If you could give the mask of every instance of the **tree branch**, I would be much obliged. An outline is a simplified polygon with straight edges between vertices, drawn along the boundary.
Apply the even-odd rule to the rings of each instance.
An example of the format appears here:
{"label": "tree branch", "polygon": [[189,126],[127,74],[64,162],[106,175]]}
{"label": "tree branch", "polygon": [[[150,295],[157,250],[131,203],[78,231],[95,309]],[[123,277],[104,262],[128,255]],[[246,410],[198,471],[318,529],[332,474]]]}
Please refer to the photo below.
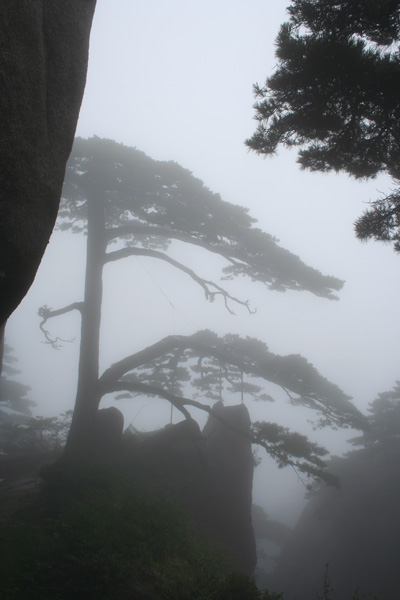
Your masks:
{"label": "tree branch", "polygon": [[278,464],[290,466],[293,468],[303,485],[307,486],[299,475],[299,471],[315,478],[324,480],[329,484],[338,485],[338,481],[336,477],[324,470],[324,463],[316,456],[311,456],[308,462],[301,462],[291,459],[285,451],[281,451],[272,444],[260,439],[260,437],[246,431],[227,422],[220,413],[216,411],[210,406],[185,397],[179,397],[163,389],[158,387],[137,382],[125,381],[118,381],[109,386],[101,385],[101,392],[102,394],[125,390],[134,393],[142,393],[148,395],[155,395],[166,399],[185,416],[186,419],[193,419],[185,405],[194,407],[207,413],[221,423],[226,427],[249,440],[252,444],[256,444],[264,448]]}
{"label": "tree branch", "polygon": [[255,281],[259,281],[271,289],[283,292],[287,289],[298,290],[306,290],[318,296],[337,300],[337,296],[333,295],[333,290],[340,290],[344,282],[330,276],[323,276],[320,272],[305,265],[298,256],[292,254],[277,244],[277,240],[268,234],[256,228],[245,228],[241,231],[236,231],[234,236],[219,234],[209,238],[202,232],[187,233],[166,227],[136,222],[118,227],[109,227],[106,232],[106,239],[108,243],[116,239],[130,236],[141,237],[152,236],[169,240],[176,240],[203,248],[209,252],[217,254],[226,260],[230,265],[224,268],[229,277],[245,274]]}
{"label": "tree branch", "polygon": [[348,425],[360,428],[361,415],[351,404],[348,397],[336,386],[328,382],[310,365],[305,360],[304,369],[294,376],[291,368],[293,357],[283,357],[277,356],[266,350],[257,352],[255,356],[247,355],[242,347],[238,347],[236,352],[231,350],[223,340],[216,339],[211,343],[206,343],[200,339],[198,333],[191,336],[169,336],[143,350],[124,358],[107,369],[99,379],[99,385],[108,387],[121,379],[123,375],[148,363],[166,354],[177,350],[190,349],[202,356],[211,356],[223,362],[229,363],[246,373],[274,383],[286,391],[290,390],[298,396],[291,399],[292,403],[296,403],[308,406],[319,411],[324,417],[341,426]]}
{"label": "tree branch", "polygon": [[216,411],[210,406],[182,396],[177,396],[159,387],[138,382],[128,381],[118,381],[108,385],[102,384],[100,387],[100,393],[103,395],[109,393],[125,390],[134,393],[141,393],[149,395],[155,395],[166,399],[184,414],[185,418],[190,419],[192,418],[189,412],[185,409],[185,405],[193,407],[206,412],[231,429],[249,439],[254,443],[262,445],[272,454],[271,449],[268,445],[259,443],[254,436],[243,431],[243,429],[237,428],[230,424]]}
{"label": "tree branch", "polygon": [[188,399],[179,397],[159,387],[145,384],[139,382],[125,381],[118,381],[108,385],[101,385],[100,388],[102,396],[103,394],[126,390],[133,393],[141,393],[149,395],[154,395],[162,397],[167,400],[184,415],[187,420],[192,418],[190,414],[185,408],[185,404],[192,402]]}
{"label": "tree branch", "polygon": [[118,238],[128,236],[154,236],[167,239],[173,239],[201,247],[211,252],[219,254],[231,262],[235,262],[228,252],[225,251],[221,243],[213,245],[200,237],[195,237],[192,235],[176,230],[165,227],[150,225],[139,223],[133,223],[129,225],[124,225],[119,227],[107,228],[106,233],[106,239],[108,243]]}
{"label": "tree branch", "polygon": [[105,259],[105,264],[112,261],[116,261],[131,256],[146,256],[167,262],[188,275],[203,288],[206,299],[212,302],[217,295],[222,295],[224,299],[225,307],[231,314],[235,314],[229,306],[229,300],[245,307],[251,315],[255,312],[250,309],[248,301],[243,301],[231,295],[223,288],[214,282],[204,279],[199,276],[191,269],[165,254],[155,250],[132,247],[128,247],[113,252],[107,253]]}
{"label": "tree branch", "polygon": [[124,225],[119,227],[107,228],[105,236],[108,243],[118,238],[129,236],[141,237],[146,236],[153,236],[167,240],[172,239],[197,246],[213,253],[218,254],[234,266],[239,267],[245,263],[245,259],[238,257],[234,257],[237,252],[237,245],[231,244],[230,249],[228,244],[220,241],[214,245],[202,237],[198,237],[176,230],[165,227],[136,223],[137,224]]}
{"label": "tree branch", "polygon": [[74,310],[78,310],[82,313],[84,306],[84,302],[75,302],[65,307],[60,309],[54,310],[45,305],[39,308],[38,313],[42,320],[39,326],[43,333],[47,341],[46,343],[51,344],[54,349],[59,349],[60,345],[58,342],[72,342],[74,339],[67,340],[57,337],[54,339],[51,337],[49,331],[44,328],[44,326],[48,319],[70,312]]}

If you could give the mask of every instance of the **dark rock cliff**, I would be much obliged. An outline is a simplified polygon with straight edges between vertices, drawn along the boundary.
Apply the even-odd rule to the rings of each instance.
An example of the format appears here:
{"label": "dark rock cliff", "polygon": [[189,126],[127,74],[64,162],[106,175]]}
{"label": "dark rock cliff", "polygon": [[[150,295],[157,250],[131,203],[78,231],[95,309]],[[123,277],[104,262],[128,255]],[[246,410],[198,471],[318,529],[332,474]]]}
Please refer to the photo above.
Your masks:
{"label": "dark rock cliff", "polygon": [[250,440],[239,432],[249,433],[250,418],[244,405],[225,407],[217,405],[215,411],[219,418],[210,417],[202,433],[195,420],[187,420],[153,433],[126,436],[125,445],[125,459],[136,478],[152,491],[180,502],[199,526],[200,530],[214,537],[231,551],[233,565],[246,573],[251,574],[256,566],[256,547],[251,518],[253,462]]}
{"label": "dark rock cliff", "polygon": [[17,306],[31,285],[52,231],[57,215],[66,164],[72,145],[85,84],[90,30],[96,2],[92,0],[18,0],[18,2],[0,1],[0,279],[0,327]]}
{"label": "dark rock cliff", "polygon": [[251,443],[246,434],[250,434],[250,419],[247,409],[244,404],[226,407],[219,403],[213,407],[214,412],[221,418],[210,416],[204,428],[203,433],[211,478],[215,492],[216,507],[213,516],[213,528],[218,535],[233,551],[238,558],[241,569],[248,574],[253,572],[257,562],[255,539],[252,524],[252,489],[254,464]]}

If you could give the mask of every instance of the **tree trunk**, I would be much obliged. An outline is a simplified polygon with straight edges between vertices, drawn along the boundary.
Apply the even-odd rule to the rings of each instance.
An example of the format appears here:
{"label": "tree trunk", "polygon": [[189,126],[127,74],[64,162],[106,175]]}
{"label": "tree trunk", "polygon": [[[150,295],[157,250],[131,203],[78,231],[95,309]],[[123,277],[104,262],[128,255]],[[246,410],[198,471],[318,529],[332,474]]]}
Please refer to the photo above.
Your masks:
{"label": "tree trunk", "polygon": [[[6,323],[3,323],[0,327],[0,376],[2,372],[3,360],[4,353],[5,335],[5,327]],[[0,395],[0,402],[1,400],[1,393]]]}
{"label": "tree trunk", "polygon": [[75,460],[90,460],[94,444],[96,418],[101,397],[98,387],[101,313],[103,286],[102,273],[107,243],[105,237],[105,210],[103,196],[99,193],[90,194],[87,199],[88,218],[86,272],[84,300],[84,306],[82,310],[80,352],[77,393],[73,417],[65,452],[65,458]]}
{"label": "tree trunk", "polygon": [[86,78],[89,37],[96,0],[19,0],[15,2],[0,0],[0,270],[0,327],[4,323],[23,298],[33,281],[54,226],[58,210],[66,163],[72,146]]}

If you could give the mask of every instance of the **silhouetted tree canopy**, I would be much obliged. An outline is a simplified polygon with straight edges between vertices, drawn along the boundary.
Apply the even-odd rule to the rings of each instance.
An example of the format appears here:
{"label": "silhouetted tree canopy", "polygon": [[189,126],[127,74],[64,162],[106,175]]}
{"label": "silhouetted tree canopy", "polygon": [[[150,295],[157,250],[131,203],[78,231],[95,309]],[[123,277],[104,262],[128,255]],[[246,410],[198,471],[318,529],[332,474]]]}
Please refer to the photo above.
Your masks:
{"label": "silhouetted tree canopy", "polygon": [[355,438],[351,441],[356,444],[362,444],[367,447],[374,446],[385,446],[397,445],[400,449],[400,381],[397,381],[392,390],[379,393],[376,399],[370,403],[368,422],[368,427],[366,427],[362,437]]}
{"label": "silhouetted tree canopy", "polygon": [[160,388],[171,395],[183,395],[190,381],[192,398],[206,398],[210,400],[221,400],[225,394],[238,394],[242,399],[249,396],[256,400],[271,402],[274,398],[262,392],[266,380],[284,389],[292,404],[303,405],[318,411],[321,418],[320,425],[347,426],[352,423],[356,426],[360,425],[358,412],[339,388],[321,376],[315,368],[301,355],[278,356],[269,351],[266,344],[254,338],[243,338],[238,335],[228,334],[222,337],[206,329],[189,336],[172,335],[141,351],[120,360],[105,371],[98,381],[104,393],[121,389],[143,391],[143,384]]}
{"label": "silhouetted tree canopy", "polygon": [[[230,334],[221,337],[206,329],[189,336],[169,336],[141,351],[122,359],[104,371],[98,382],[100,393],[121,392],[117,398],[139,395],[153,395],[163,397],[170,401],[187,418],[191,416],[187,409],[194,406],[211,414],[214,403],[235,394],[240,397],[242,402],[251,398],[259,401],[274,402],[274,398],[264,391],[267,383],[272,383],[284,390],[292,405],[302,405],[315,410],[319,416],[318,426],[348,427],[363,428],[364,420],[346,395],[336,386],[320,375],[317,370],[300,355],[278,356],[269,351],[267,345],[256,339]],[[276,460],[279,466],[291,465],[302,472],[330,482],[334,481],[324,470],[324,461],[320,458],[327,453],[324,448],[309,441],[307,436],[292,432],[287,428],[271,422],[257,421],[252,424],[252,442],[261,446]]]}
{"label": "silhouetted tree canopy", "polygon": [[[334,292],[341,289],[343,282],[334,277],[326,276],[306,265],[296,256],[278,245],[278,239],[254,226],[257,221],[249,215],[248,209],[223,201],[219,195],[212,192],[188,170],[173,162],[156,161],[134,148],[129,148],[113,141],[93,138],[87,140],[78,138],[75,142],[67,167],[65,182],[59,217],[59,228],[78,232],[86,230],[88,194],[104,204],[108,262],[132,255],[145,255],[164,260],[184,271],[202,285],[208,299],[212,300],[224,291],[216,284],[199,278],[182,264],[175,262],[164,252],[174,240],[197,246],[226,259],[227,265],[223,270],[223,277],[227,279],[240,275],[246,275],[272,289],[283,291],[288,289],[307,290],[319,296],[334,298]],[[122,248],[111,251],[110,244],[117,241]]]}
{"label": "silhouetted tree canopy", "polygon": [[306,600],[313,597],[320,586],[321,577],[316,566],[329,563],[329,572],[334,590],[334,598],[395,598],[398,594],[398,557],[400,549],[400,521],[398,517],[400,490],[398,474],[400,455],[400,381],[391,390],[380,393],[370,405],[370,415],[362,436],[350,440],[360,448],[350,451],[343,457],[335,457],[328,462],[329,470],[339,478],[341,489],[320,485],[310,499],[284,548],[274,575],[274,587],[284,591],[284,596]]}
{"label": "silhouetted tree canopy", "polygon": [[30,407],[36,404],[26,396],[31,388],[12,378],[21,373],[16,367],[17,360],[11,347],[6,342],[4,346],[3,370],[0,379],[0,413],[3,412],[3,414],[7,411],[11,414],[21,414],[27,416],[31,415]]}
{"label": "silhouetted tree canopy", "polygon": [[302,168],[314,171],[342,171],[356,178],[369,178],[386,171],[393,179],[394,187],[391,193],[373,202],[370,208],[356,221],[356,234],[361,239],[373,238],[385,241],[393,241],[395,250],[400,252],[400,88],[398,84],[400,73],[399,43],[400,39],[400,3],[392,0],[368,0],[364,2],[316,0],[292,0],[288,10],[290,21],[282,25],[276,40],[277,67],[262,87],[255,85],[257,130],[246,143],[250,148],[263,155],[273,155],[279,146],[299,147],[298,160]]}
{"label": "silhouetted tree canopy", "polygon": [[[250,217],[246,209],[229,204],[208,189],[188,171],[175,163],[154,161],[143,153],[108,140],[94,139],[77,139],[68,163],[58,229],[87,233],[86,275],[84,300],[56,310],[46,307],[40,308],[41,326],[49,342],[55,341],[44,327],[48,319],[75,309],[79,310],[82,318],[80,359],[77,396],[67,452],[76,446],[80,453],[87,447],[100,400],[106,393],[118,394],[116,398],[139,395],[156,396],[166,399],[187,418],[191,418],[190,409],[194,407],[216,415],[212,406],[226,394],[240,394],[241,402],[250,398],[268,402],[274,400],[265,390],[266,381],[282,388],[290,401],[317,410],[319,425],[362,427],[362,417],[341,390],[321,376],[302,356],[275,356],[262,341],[231,334],[221,337],[207,330],[188,336],[171,335],[111,365],[99,377],[99,355],[102,294],[102,270],[105,264],[138,255],[165,261],[186,274],[201,287],[209,301],[221,295],[228,310],[234,301],[248,308],[248,302],[236,297],[218,283],[201,277],[185,263],[172,258],[167,252],[173,241],[193,245],[224,258],[227,264],[223,274],[225,278],[246,275],[274,290],[307,290],[319,296],[334,298],[333,291],[341,288],[343,282],[322,274],[301,262],[298,257],[279,247],[275,239],[254,226],[255,220]],[[280,466],[291,465],[304,474],[331,480],[322,460],[327,451],[303,436],[274,423],[258,422],[252,426],[251,441],[267,449]],[[189,259],[186,252],[181,250],[183,260]]]}
{"label": "silhouetted tree canopy", "polygon": [[0,454],[9,451],[9,447],[14,444],[15,433],[21,426],[25,428],[25,425],[32,416],[31,409],[36,403],[29,398],[30,387],[13,378],[21,372],[16,367],[17,360],[11,347],[5,342],[4,347],[3,369],[0,378]]}

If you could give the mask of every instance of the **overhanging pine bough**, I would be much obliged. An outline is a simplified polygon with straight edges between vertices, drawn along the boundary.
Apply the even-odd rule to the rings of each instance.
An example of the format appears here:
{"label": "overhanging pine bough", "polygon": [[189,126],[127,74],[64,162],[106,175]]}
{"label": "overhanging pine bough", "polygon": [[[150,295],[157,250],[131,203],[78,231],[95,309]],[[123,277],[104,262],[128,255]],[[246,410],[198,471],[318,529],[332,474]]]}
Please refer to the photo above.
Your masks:
{"label": "overhanging pine bough", "polygon": [[279,146],[299,148],[298,161],[302,168],[314,171],[342,171],[356,178],[371,178],[382,172],[388,173],[393,179],[394,190],[371,203],[371,208],[358,219],[355,226],[357,236],[363,240],[371,238],[393,242],[395,251],[400,251],[400,88],[398,84],[400,78],[400,7],[398,1],[378,2],[371,0],[357,3],[350,0],[293,0],[289,8],[290,21],[282,25],[276,41],[278,66],[262,87],[255,85],[257,130],[245,144],[261,155],[274,155]]}

